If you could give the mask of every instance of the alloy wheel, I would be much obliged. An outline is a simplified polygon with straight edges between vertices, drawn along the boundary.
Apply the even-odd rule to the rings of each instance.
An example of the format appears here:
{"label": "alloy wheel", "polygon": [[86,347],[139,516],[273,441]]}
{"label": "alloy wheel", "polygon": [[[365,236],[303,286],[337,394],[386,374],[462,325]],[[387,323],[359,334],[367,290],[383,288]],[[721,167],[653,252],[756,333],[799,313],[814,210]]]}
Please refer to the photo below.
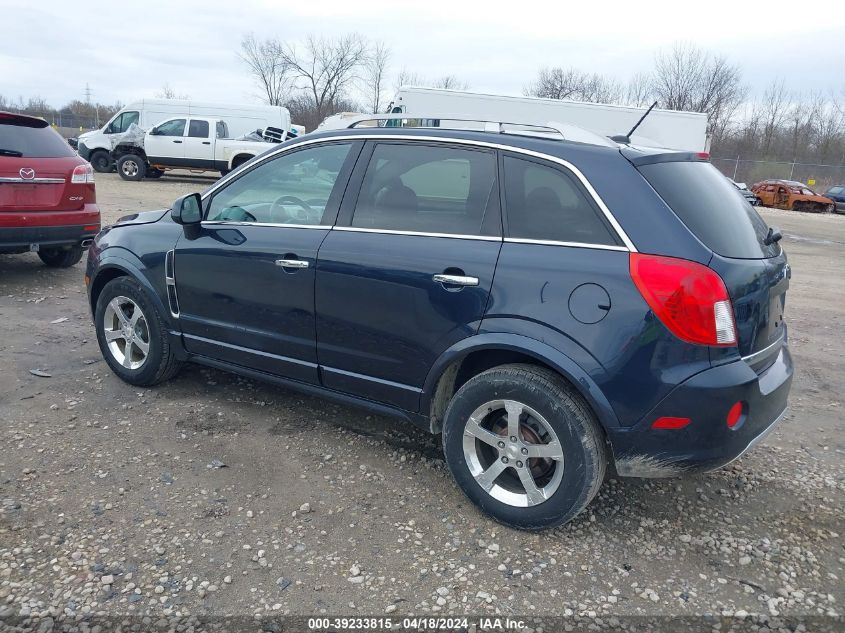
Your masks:
{"label": "alloy wheel", "polygon": [[103,320],[103,328],[105,340],[109,350],[115,360],[126,369],[137,370],[143,366],[149,353],[150,341],[149,325],[146,318],[137,303],[125,296],[118,296],[111,300],[105,310]]}
{"label": "alloy wheel", "polygon": [[507,505],[518,507],[529,507],[539,505],[551,497],[561,484],[564,468],[563,449],[556,433],[547,420],[533,408],[514,400],[495,400],[483,404],[474,411],[466,422],[463,437],[463,450],[465,461],[474,479],[490,496]]}

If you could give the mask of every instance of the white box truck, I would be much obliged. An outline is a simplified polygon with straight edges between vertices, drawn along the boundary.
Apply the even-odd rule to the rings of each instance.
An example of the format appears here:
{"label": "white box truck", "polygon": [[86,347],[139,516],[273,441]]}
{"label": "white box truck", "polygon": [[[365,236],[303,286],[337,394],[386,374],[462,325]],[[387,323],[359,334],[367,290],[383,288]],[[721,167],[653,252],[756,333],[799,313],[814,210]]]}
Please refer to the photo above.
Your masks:
{"label": "white box truck", "polygon": [[[576,126],[606,137],[626,135],[646,112],[645,108],[528,97],[517,97],[441,89],[413,87],[402,87],[397,91],[388,112],[405,114],[409,118],[424,118],[423,125],[438,125],[437,117],[449,121],[450,127],[461,126],[449,116],[455,116],[474,121],[497,121],[542,126],[552,122]],[[655,108],[647,116],[631,138],[631,144],[686,151],[703,152],[709,151],[709,140],[707,134],[707,116],[703,113],[663,110]]]}
{"label": "white box truck", "polygon": [[78,153],[99,172],[108,172],[114,167],[110,155],[117,141],[134,123],[146,131],[164,120],[179,117],[206,117],[226,121],[231,138],[236,138],[254,131],[268,127],[280,128],[289,135],[292,130],[289,111],[281,106],[218,103],[168,99],[142,99],[126,106],[117,113],[100,129],[81,134],[78,138]]}

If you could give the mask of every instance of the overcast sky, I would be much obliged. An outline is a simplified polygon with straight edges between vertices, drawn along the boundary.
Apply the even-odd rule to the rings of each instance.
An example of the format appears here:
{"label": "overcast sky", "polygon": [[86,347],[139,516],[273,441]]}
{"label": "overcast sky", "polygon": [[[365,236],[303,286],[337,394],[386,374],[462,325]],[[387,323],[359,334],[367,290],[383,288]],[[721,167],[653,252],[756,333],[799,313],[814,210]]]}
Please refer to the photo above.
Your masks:
{"label": "overcast sky", "polygon": [[330,36],[354,31],[385,42],[392,50],[390,86],[401,67],[431,78],[451,73],[468,82],[473,90],[519,95],[541,66],[571,66],[625,80],[633,73],[651,69],[655,51],[680,40],[691,41],[740,65],[752,91],[761,92],[773,79],[784,77],[788,86],[797,90],[824,89],[845,90],[845,11],[840,1],[756,2],[713,0],[658,2],[630,0],[623,2],[557,0],[548,3],[517,0],[510,2],[415,1],[321,0],[242,0],[194,2],[147,0],[137,3],[44,0],[28,6],[19,0],[0,0],[0,93],[10,98],[40,96],[56,107],[83,95],[88,83],[94,99],[105,104],[153,96],[166,84],[193,99],[235,102],[258,101],[259,95],[237,54],[242,36],[247,32],[294,41],[310,32]]}

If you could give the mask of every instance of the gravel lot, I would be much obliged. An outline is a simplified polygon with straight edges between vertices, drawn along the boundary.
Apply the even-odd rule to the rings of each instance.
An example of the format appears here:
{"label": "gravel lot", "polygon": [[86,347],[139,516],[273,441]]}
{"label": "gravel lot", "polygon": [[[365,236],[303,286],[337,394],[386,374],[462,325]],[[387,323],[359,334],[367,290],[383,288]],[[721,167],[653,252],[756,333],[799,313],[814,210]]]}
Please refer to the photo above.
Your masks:
{"label": "gravel lot", "polygon": [[[845,294],[845,216],[815,216],[764,209],[765,220],[782,228],[793,269],[787,316],[796,367],[790,412],[779,430],[741,460],[719,472],[678,480],[608,480],[587,510],[568,526],[537,535],[506,530],[479,513],[451,482],[436,439],[394,421],[211,370],[189,366],[171,383],[143,391],[120,382],[101,360],[85,300],[82,264],[65,271],[48,270],[34,255],[0,256],[0,618],[47,632],[56,620],[76,621],[92,615],[306,615],[451,614],[651,616],[696,615],[834,616],[843,612],[845,596],[845,360],[843,302]],[[128,184],[114,175],[96,175],[105,224],[128,212],[166,206],[181,194],[204,189],[212,180],[189,177]]]}

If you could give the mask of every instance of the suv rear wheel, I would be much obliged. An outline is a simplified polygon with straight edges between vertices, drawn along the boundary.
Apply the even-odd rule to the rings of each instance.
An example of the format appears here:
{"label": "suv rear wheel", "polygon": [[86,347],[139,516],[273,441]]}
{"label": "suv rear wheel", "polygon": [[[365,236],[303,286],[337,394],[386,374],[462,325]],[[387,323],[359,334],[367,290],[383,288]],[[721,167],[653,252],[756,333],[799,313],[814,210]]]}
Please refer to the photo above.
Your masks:
{"label": "suv rear wheel", "polygon": [[71,267],[80,261],[83,253],[83,248],[79,246],[75,246],[68,249],[62,249],[56,248],[39,250],[38,255],[44,264],[50,267],[63,268]]}
{"label": "suv rear wheel", "polygon": [[537,530],[562,524],[572,519],[593,499],[603,480],[607,461],[602,436],[595,418],[580,396],[558,375],[548,369],[526,365],[509,365],[494,368],[475,376],[461,387],[450,402],[444,419],[443,446],[448,466],[461,489],[478,507],[500,522],[515,528]]}
{"label": "suv rear wheel", "polygon": [[181,366],[169,343],[167,329],[156,308],[139,283],[130,277],[120,277],[107,283],[98,297],[95,314],[95,325],[98,343],[104,358],[114,372],[123,380],[133,385],[150,386],[169,379],[175,375]]}

